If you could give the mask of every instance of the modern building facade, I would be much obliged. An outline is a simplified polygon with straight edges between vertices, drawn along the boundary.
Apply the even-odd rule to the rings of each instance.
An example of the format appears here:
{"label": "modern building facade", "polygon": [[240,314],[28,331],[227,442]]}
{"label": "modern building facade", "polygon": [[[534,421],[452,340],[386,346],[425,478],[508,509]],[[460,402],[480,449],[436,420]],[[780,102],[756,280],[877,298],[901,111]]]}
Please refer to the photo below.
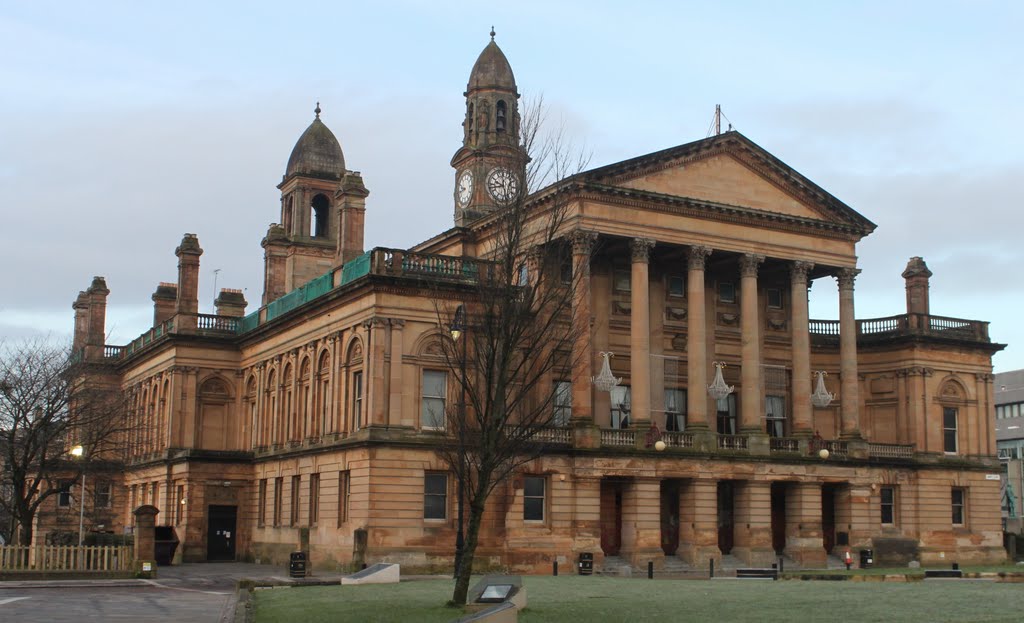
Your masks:
{"label": "modern building facade", "polygon": [[[558,395],[550,427],[541,432],[550,449],[499,488],[490,502],[477,555],[481,565],[531,571],[590,552],[640,565],[670,561],[703,566],[726,555],[743,564],[763,564],[782,554],[799,566],[823,566],[828,555],[871,546],[881,561],[1003,561],[991,354],[1003,347],[990,341],[986,322],[933,316],[927,295],[930,272],[921,258],[912,258],[905,270],[907,309],[889,318],[855,318],[856,244],[876,226],[742,134],[732,131],[581,173],[534,194],[530,206],[558,193],[571,211],[557,237],[577,273],[589,275],[573,298],[574,315],[587,319],[585,353],[569,377],[550,379]],[[265,236],[264,291],[260,307],[247,315],[240,291],[222,290],[215,315],[198,314],[199,239],[187,233],[177,249],[178,282],[159,284],[154,294],[154,327],[128,345],[104,345],[106,285],[99,277],[75,302],[75,348],[93,369],[131,395],[136,426],[128,444],[130,459],[112,497],[122,528],[141,503],[159,507],[158,524],[176,526],[185,560],[245,559],[281,563],[296,547],[309,550],[314,567],[389,560],[416,569],[451,567],[455,537],[455,482],[436,450],[444,426],[427,414],[453,399],[453,375],[439,355],[438,297],[455,299],[489,249],[492,220],[523,185],[518,90],[510,64],[492,38],[469,74],[462,146],[454,155],[454,227],[410,249],[364,248],[363,229],[369,193],[359,173],[349,170],[339,143],[317,114],[292,151],[281,184],[281,217]],[[808,291],[815,280],[838,280],[839,320],[809,319]],[[597,391],[591,381],[602,365],[601,352],[615,352],[610,369],[623,382],[609,392]],[[707,392],[719,368],[733,392],[716,401]],[[812,401],[817,370],[833,399]],[[649,443],[651,424],[660,428],[664,450]]]}

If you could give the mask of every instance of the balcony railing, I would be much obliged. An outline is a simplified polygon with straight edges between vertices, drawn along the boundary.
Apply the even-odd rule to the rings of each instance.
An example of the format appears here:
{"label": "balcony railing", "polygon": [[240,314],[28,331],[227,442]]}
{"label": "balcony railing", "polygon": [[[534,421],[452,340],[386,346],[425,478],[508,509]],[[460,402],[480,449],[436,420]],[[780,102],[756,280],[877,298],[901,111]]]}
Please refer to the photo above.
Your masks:
{"label": "balcony railing", "polygon": [[122,351],[126,348],[125,346],[111,345],[105,345],[103,355],[104,359],[118,359],[122,356]]}
{"label": "balcony railing", "polygon": [[635,430],[608,429],[601,430],[601,446],[635,446]]}
{"label": "balcony railing", "polygon": [[571,429],[562,427],[545,427],[537,430],[532,438],[535,441],[546,443],[559,444],[563,444],[568,445],[572,443],[572,433]]}
{"label": "balcony railing", "polygon": [[748,448],[748,440],[746,435],[734,435],[718,434],[718,448],[723,450],[742,451],[746,451]]}
{"label": "balcony railing", "polygon": [[684,432],[662,432],[662,439],[668,447],[679,448],[691,448],[693,445],[693,434]]}
{"label": "balcony railing", "polygon": [[912,459],[914,454],[914,449],[913,445],[873,443],[869,443],[869,456],[879,458]]}
{"label": "balcony railing", "polygon": [[234,333],[238,332],[242,318],[208,314],[197,314],[197,329],[204,331]]}
{"label": "balcony railing", "polygon": [[[987,322],[922,314],[904,314],[883,318],[856,320],[858,342],[873,342],[903,336],[922,336],[978,342],[990,342]],[[810,334],[817,343],[838,343],[839,331],[839,320],[815,320],[811,319],[809,323]]]}
{"label": "balcony railing", "polygon": [[839,440],[825,440],[821,443],[823,448],[828,450],[831,457],[838,458],[846,458],[848,455],[848,442]]}
{"label": "balcony railing", "polygon": [[795,438],[785,437],[772,437],[770,440],[770,452],[776,452],[795,453],[799,452],[799,440]]}

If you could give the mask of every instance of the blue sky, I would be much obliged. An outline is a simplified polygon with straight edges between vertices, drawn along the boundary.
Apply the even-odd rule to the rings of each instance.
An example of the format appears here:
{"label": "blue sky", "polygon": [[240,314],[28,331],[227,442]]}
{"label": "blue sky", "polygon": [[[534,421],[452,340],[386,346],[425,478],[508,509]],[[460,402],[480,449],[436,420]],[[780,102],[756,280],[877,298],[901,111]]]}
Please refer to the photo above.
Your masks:
{"label": "blue sky", "polygon": [[[857,317],[901,314],[905,304],[901,272],[910,256],[923,255],[932,270],[932,313],[990,321],[992,338],[1011,345],[994,359],[997,371],[1024,367],[1024,329],[1015,321],[1024,295],[1019,280],[1023,163],[1019,114],[1024,88],[1020,78],[1022,5],[1009,2],[521,2],[492,6],[447,2],[352,3],[0,2],[0,177],[6,226],[0,230],[0,338],[71,332],[71,301],[94,275],[106,275],[110,289],[108,328],[111,343],[126,343],[148,327],[155,284],[176,278],[175,247],[185,232],[196,232],[204,249],[200,305],[208,309],[213,299],[213,269],[220,269],[218,287],[243,287],[251,305],[260,302],[262,268],[261,237],[279,214],[277,185],[292,146],[321,100],[324,120],[341,140],[348,167],[362,172],[369,190],[366,246],[409,246],[451,225],[453,173],[447,163],[461,141],[462,95],[470,69],[493,23],[525,97],[543,94],[551,115],[600,165],[704,137],[716,103],[740,131],[880,225],[858,248],[863,272],[857,284]],[[812,316],[835,317],[835,284],[819,279],[812,290]]]}

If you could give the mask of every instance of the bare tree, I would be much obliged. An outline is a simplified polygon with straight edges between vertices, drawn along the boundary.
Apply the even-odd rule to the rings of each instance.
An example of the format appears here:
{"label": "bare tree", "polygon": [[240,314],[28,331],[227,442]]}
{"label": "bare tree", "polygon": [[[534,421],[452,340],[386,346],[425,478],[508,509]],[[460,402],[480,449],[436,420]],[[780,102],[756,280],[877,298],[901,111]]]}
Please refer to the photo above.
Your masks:
{"label": "bare tree", "polygon": [[555,417],[557,388],[553,381],[571,378],[578,327],[573,318],[573,299],[588,270],[573,270],[568,239],[569,194],[560,182],[583,169],[588,159],[570,154],[561,129],[551,133],[542,133],[542,102],[527,106],[522,125],[523,144],[530,159],[524,170],[527,191],[516,192],[509,204],[479,222],[478,242],[482,244],[482,260],[476,263],[474,283],[462,292],[462,304],[438,305],[439,323],[451,329],[453,339],[443,341],[444,363],[456,380],[457,404],[446,407],[447,443],[440,452],[458,480],[459,530],[462,535],[462,502],[470,509],[464,545],[456,556],[456,583],[451,603],[465,604],[482,520],[491,494],[523,465],[544,453],[546,440],[537,435],[551,426],[566,427],[570,422]]}
{"label": "bare tree", "polygon": [[[26,545],[33,541],[33,522],[42,504],[49,498],[67,490],[68,483],[80,479],[82,472],[88,465],[108,467],[118,459],[126,420],[123,398],[99,365],[76,362],[70,358],[68,349],[43,339],[36,339],[13,344],[0,344],[0,471],[0,510],[10,518],[8,540]],[[76,460],[69,455],[70,448],[77,445],[82,447],[82,459]]]}

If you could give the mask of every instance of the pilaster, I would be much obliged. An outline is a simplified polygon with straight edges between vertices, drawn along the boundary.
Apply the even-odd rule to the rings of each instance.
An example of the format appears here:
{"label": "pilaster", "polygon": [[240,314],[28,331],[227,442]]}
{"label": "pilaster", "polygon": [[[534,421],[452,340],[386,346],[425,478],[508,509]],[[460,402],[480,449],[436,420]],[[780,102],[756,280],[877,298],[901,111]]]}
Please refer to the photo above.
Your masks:
{"label": "pilaster", "polygon": [[655,568],[661,568],[664,563],[664,553],[661,546],[660,503],[660,479],[639,478],[632,481],[623,492],[622,517],[622,555],[635,567],[645,567],[649,561],[655,562]]}
{"label": "pilaster", "polygon": [[718,565],[721,560],[721,553],[718,546],[717,503],[717,481],[710,479],[695,479],[684,482],[680,491],[680,545],[676,555],[695,568],[705,568],[712,559]]}
{"label": "pilaster", "polygon": [[822,492],[820,482],[799,482],[789,485],[786,491],[785,513],[786,521],[786,539],[785,554],[806,568],[823,568],[826,563],[826,554],[824,550],[822,527]]}
{"label": "pilaster", "polygon": [[776,559],[772,543],[771,518],[771,483],[767,481],[737,481],[734,514],[735,519],[733,555],[752,566],[768,566]]}

